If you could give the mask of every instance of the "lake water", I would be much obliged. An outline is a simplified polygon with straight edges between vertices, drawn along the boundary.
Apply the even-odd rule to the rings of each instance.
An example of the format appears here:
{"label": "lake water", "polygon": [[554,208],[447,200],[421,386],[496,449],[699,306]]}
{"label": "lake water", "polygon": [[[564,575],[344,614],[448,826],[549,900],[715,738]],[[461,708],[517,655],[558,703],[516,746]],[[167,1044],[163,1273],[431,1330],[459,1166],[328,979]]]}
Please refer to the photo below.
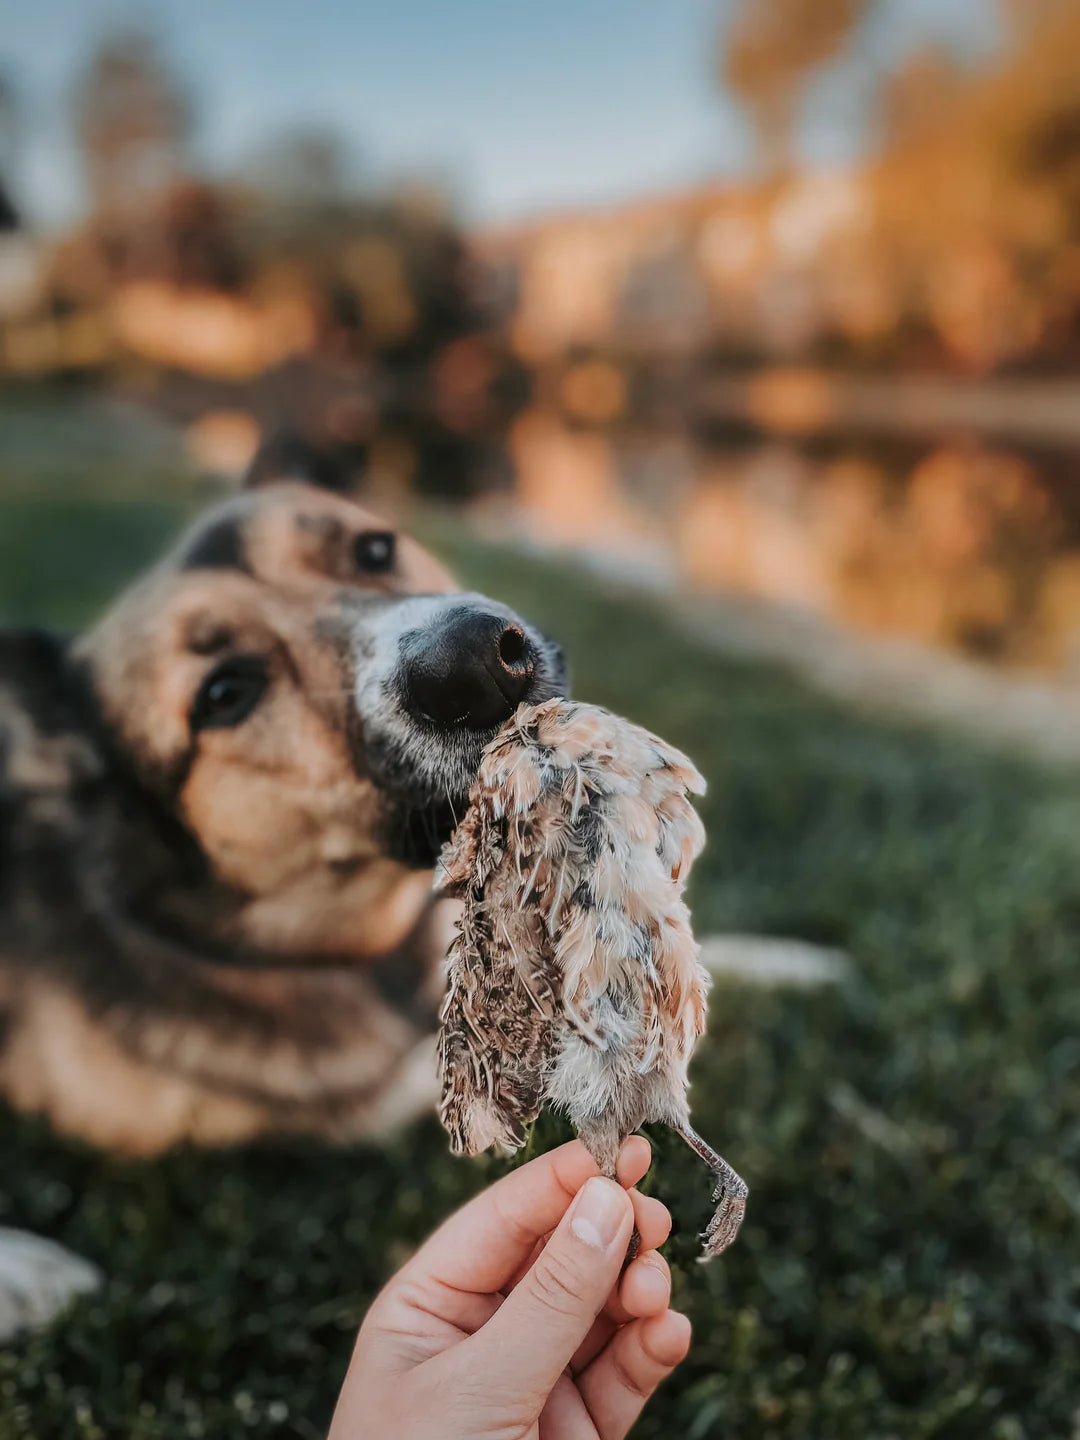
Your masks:
{"label": "lake water", "polygon": [[[415,493],[448,501],[493,532],[588,554],[645,583],[708,595],[733,595],[787,608],[859,634],[903,637],[992,664],[1073,682],[1080,677],[1080,454],[1064,446],[1013,446],[960,434],[929,439],[841,433],[798,443],[737,427],[707,442],[688,425],[603,428],[575,426],[551,411],[521,412],[505,431],[478,438],[431,425],[375,434],[356,461],[373,504],[395,511]],[[0,408],[0,608],[3,619],[76,624],[155,554],[178,523],[211,494],[183,458],[182,433],[136,409],[94,398],[6,398]]]}
{"label": "lake water", "polygon": [[462,501],[477,518],[532,540],[602,556],[649,582],[776,602],[859,632],[900,636],[1003,665],[1080,679],[1080,493],[1078,457],[1068,452],[1012,449],[965,438],[927,442],[832,438],[807,444],[745,436],[737,442],[702,444],[685,432],[603,432],[572,427],[554,415],[533,411],[517,418],[503,444],[489,448],[472,493]]}

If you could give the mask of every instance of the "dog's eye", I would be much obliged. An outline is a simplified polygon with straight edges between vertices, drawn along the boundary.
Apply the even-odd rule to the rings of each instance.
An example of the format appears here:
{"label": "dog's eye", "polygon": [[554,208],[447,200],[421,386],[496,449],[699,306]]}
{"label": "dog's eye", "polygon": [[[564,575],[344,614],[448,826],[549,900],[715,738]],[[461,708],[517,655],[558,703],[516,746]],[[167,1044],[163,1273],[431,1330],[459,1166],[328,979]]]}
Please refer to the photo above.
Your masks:
{"label": "dog's eye", "polygon": [[390,531],[367,531],[358,535],[354,543],[354,554],[357,567],[362,574],[379,574],[388,572],[393,567],[395,555],[395,535]]}
{"label": "dog's eye", "polygon": [[265,694],[269,681],[266,665],[260,657],[241,656],[233,658],[219,666],[205,678],[194,700],[190,715],[191,731],[238,726],[251,715]]}

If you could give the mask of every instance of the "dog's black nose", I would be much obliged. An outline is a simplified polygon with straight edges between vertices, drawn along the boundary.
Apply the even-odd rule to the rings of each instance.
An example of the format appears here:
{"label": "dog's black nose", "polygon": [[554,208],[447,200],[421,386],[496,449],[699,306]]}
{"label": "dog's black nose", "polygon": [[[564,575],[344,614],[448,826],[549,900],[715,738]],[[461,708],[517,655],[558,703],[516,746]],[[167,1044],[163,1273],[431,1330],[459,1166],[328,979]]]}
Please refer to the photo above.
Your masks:
{"label": "dog's black nose", "polygon": [[431,629],[409,635],[403,648],[403,681],[407,706],[422,717],[441,725],[460,725],[480,731],[501,725],[528,696],[537,662],[533,645],[521,627],[493,614],[463,608],[450,611]]}

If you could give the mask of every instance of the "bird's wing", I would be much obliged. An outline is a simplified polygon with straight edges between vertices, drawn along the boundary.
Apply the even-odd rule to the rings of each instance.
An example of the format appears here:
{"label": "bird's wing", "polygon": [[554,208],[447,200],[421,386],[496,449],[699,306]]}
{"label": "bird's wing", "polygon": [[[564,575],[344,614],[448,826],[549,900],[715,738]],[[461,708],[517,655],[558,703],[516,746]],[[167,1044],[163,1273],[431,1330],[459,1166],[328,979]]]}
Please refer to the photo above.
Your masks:
{"label": "bird's wing", "polygon": [[438,1059],[443,1091],[439,1111],[455,1153],[475,1154],[494,1145],[507,1151],[519,1148],[541,1107],[547,1065],[552,1049],[557,996],[543,967],[518,963],[514,953],[524,944],[524,927],[508,920],[505,934],[481,935],[467,904],[462,926],[449,954],[449,986],[441,1014]]}
{"label": "bird's wing", "polygon": [[459,897],[464,895],[475,874],[479,841],[480,821],[477,805],[470,805],[469,809],[442,850],[436,864],[433,887],[436,892],[451,897]]}
{"label": "bird's wing", "polygon": [[440,1116],[456,1153],[476,1153],[493,1145],[509,1151],[520,1147],[541,1106],[547,1065],[553,1049],[553,1029],[559,1008],[558,979],[550,958],[550,944],[536,906],[521,903],[529,864],[535,862],[534,832],[526,826],[516,828],[493,802],[493,792],[479,785],[474,793],[474,837],[470,849],[462,847],[457,858],[473,855],[472,870],[464,886],[464,914],[448,957],[448,988],[440,1019],[439,1067],[442,1084]]}

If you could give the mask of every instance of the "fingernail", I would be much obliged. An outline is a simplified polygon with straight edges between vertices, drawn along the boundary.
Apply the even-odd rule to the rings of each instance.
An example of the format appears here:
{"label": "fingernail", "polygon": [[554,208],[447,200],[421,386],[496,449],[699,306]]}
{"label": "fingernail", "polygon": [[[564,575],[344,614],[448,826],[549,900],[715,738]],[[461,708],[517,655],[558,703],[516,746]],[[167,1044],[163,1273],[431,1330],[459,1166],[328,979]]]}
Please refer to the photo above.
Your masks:
{"label": "fingernail", "polygon": [[592,1248],[608,1249],[622,1228],[627,1203],[625,1193],[613,1180],[595,1177],[587,1181],[576,1199],[571,1222],[571,1232],[581,1241]]}

